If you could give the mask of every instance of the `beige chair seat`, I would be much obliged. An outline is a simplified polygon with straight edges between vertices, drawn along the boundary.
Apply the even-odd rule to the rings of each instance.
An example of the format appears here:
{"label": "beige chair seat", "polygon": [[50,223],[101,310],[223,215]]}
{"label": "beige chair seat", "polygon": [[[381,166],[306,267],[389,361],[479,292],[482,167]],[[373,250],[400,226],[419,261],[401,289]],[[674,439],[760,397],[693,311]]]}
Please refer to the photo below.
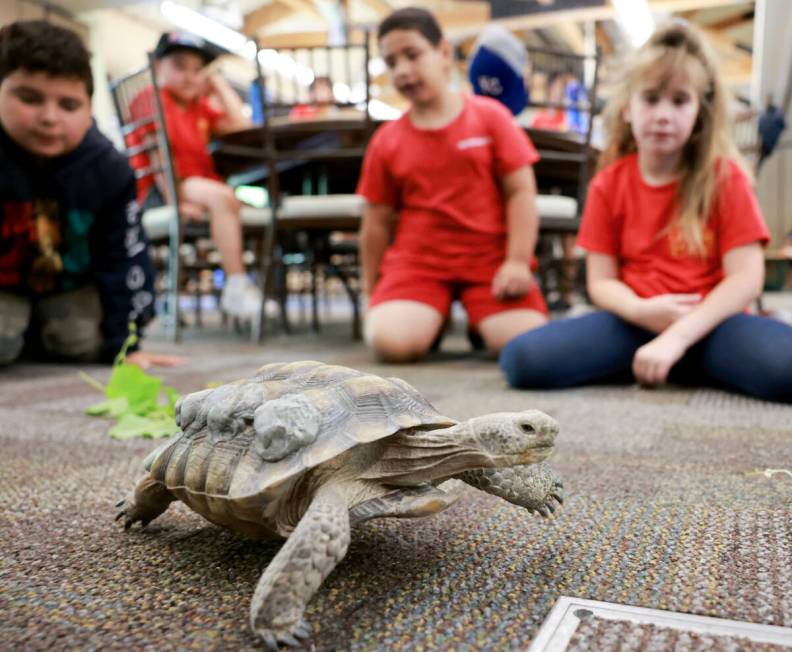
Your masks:
{"label": "beige chair seat", "polygon": [[576,199],[560,195],[537,195],[536,203],[540,218],[576,219],[578,210],[578,203]]}
{"label": "beige chair seat", "polygon": [[365,201],[363,197],[355,194],[332,194],[330,195],[298,195],[285,197],[278,212],[278,220],[284,220],[302,218],[317,218],[330,217],[347,218],[362,217]]}
{"label": "beige chair seat", "polygon": [[[150,240],[159,240],[167,237],[169,232],[169,225],[176,215],[174,205],[165,205],[152,209],[146,210],[142,217],[143,227]],[[270,210],[266,208],[257,208],[243,205],[241,212],[241,219],[243,227],[265,227],[271,223],[271,217]]]}

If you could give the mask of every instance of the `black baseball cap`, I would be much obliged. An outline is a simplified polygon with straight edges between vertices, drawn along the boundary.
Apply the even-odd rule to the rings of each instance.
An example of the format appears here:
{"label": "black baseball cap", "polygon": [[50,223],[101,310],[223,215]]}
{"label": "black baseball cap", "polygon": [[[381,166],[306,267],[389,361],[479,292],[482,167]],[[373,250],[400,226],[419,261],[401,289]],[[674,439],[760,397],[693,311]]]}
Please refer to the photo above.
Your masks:
{"label": "black baseball cap", "polygon": [[160,59],[177,51],[188,51],[195,52],[203,58],[206,65],[216,58],[220,53],[219,49],[201,37],[190,32],[178,31],[170,31],[162,34],[154,50],[154,58]]}

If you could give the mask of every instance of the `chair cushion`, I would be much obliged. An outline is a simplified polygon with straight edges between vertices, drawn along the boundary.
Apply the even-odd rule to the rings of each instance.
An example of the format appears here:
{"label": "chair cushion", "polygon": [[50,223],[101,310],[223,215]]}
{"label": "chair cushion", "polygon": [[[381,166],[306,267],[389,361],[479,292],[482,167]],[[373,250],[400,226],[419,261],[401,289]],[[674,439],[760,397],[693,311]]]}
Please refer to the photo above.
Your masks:
{"label": "chair cushion", "polygon": [[355,194],[332,194],[330,195],[293,196],[285,197],[278,212],[278,219],[326,217],[362,217],[365,201],[363,197]]}
{"label": "chair cushion", "polygon": [[271,222],[271,210],[268,208],[259,208],[246,205],[243,205],[240,212],[240,216],[243,227],[261,227],[269,225]]}
{"label": "chair cushion", "polygon": [[165,239],[169,237],[169,226],[172,220],[176,218],[176,212],[174,207],[170,205],[165,205],[159,207],[146,210],[142,216],[142,224],[145,232],[149,239],[153,241]]}
{"label": "chair cushion", "polygon": [[558,195],[538,195],[536,200],[539,216],[546,218],[557,218],[574,219],[577,217],[578,203],[575,199],[569,197]]}

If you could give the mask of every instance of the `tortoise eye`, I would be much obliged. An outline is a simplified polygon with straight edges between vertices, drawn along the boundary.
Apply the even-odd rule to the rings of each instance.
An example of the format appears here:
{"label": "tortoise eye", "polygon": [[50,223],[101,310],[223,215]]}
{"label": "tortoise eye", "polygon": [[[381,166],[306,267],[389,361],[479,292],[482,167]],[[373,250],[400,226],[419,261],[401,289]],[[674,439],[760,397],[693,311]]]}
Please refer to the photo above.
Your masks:
{"label": "tortoise eye", "polygon": [[527,434],[531,434],[535,433],[535,428],[529,423],[520,423],[519,427],[522,432]]}

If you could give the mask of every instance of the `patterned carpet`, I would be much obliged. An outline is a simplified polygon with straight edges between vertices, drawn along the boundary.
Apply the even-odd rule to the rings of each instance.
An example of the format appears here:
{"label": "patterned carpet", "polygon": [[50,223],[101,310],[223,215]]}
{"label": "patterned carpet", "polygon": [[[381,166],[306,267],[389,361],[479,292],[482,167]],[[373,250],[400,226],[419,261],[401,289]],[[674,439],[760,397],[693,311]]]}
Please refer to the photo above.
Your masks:
{"label": "patterned carpet", "polygon": [[[235,341],[194,338],[179,349],[192,357],[190,366],[160,373],[183,393],[246,375],[263,363],[276,360],[319,359],[402,377],[416,386],[442,412],[458,419],[495,411],[540,408],[562,424],[557,449],[550,461],[564,475],[569,499],[555,520],[547,521],[455,482],[463,498],[442,515],[412,521],[382,520],[365,523],[355,531],[348,555],[315,596],[306,614],[315,634],[305,647],[314,650],[517,650],[526,648],[559,595],[567,595],[792,628],[792,477],[783,473],[765,477],[763,469],[792,469],[792,408],[708,390],[600,387],[560,392],[507,391],[494,362],[448,353],[419,366],[395,368],[373,364],[364,350],[340,332],[320,336],[277,337],[260,349]],[[260,649],[247,624],[248,605],[258,577],[280,545],[250,541],[215,527],[178,504],[144,530],[123,531],[113,521],[114,505],[136,481],[144,455],[156,444],[145,440],[118,442],[105,436],[109,422],[82,414],[100,395],[76,376],[77,366],[22,365],[0,372],[0,649],[203,650]],[[678,634],[646,633],[626,625],[610,649],[624,649],[637,636],[653,636],[653,649],[705,649],[678,643]],[[590,649],[581,640],[597,640],[596,622],[573,641],[576,650]],[[108,369],[84,368],[104,381]]]}

